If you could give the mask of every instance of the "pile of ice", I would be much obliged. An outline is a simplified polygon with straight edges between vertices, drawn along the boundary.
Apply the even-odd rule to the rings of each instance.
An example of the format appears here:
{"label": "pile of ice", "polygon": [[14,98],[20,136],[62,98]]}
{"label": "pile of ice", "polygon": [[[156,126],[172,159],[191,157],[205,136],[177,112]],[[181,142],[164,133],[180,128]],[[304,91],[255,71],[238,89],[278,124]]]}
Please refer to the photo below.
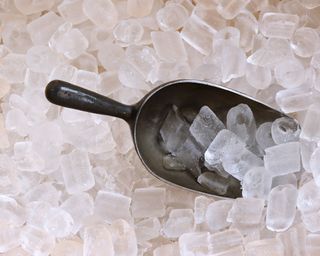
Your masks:
{"label": "pile of ice", "polygon": [[272,180],[276,181],[280,176],[287,175],[288,181],[297,180],[296,173],[300,172],[300,148],[299,141],[300,128],[294,119],[287,117],[281,117],[272,122],[264,122],[257,127],[254,115],[250,108],[247,104],[240,104],[228,110],[225,125],[219,118],[208,106],[203,106],[195,117],[187,116],[175,106],[168,112],[160,130],[160,135],[163,141],[163,147],[169,154],[163,157],[164,167],[169,170],[180,171],[186,171],[193,175],[201,185],[218,195],[232,195],[236,190],[241,191],[235,179],[240,181],[243,187],[242,192],[243,197],[250,197],[267,198],[272,187]]}
{"label": "pile of ice", "polygon": [[[300,255],[318,256],[320,249],[320,151],[318,144],[320,137],[320,112],[319,103],[320,55],[319,48],[320,4],[318,0],[169,0],[46,0],[38,1],[16,0],[0,0],[0,96],[1,100],[0,129],[0,251],[3,255],[64,255],[152,256],[203,255],[218,256]],[[265,149],[264,165],[244,170],[243,185],[246,197],[233,200],[221,200],[174,188],[156,179],[145,170],[134,151],[128,127],[120,120],[57,107],[47,102],[44,96],[44,87],[50,80],[61,79],[101,93],[127,104],[134,103],[158,84],[177,78],[197,78],[221,84],[253,96],[295,117],[302,124],[298,141],[283,142],[283,136],[277,137],[272,132],[273,123],[259,126],[256,133],[260,147]],[[208,152],[206,161],[209,169],[219,166]],[[238,145],[250,144],[250,137],[242,137]],[[268,174],[284,174],[273,178],[270,191]],[[227,171],[225,159],[231,152],[225,152],[221,164]],[[245,148],[246,154],[258,153],[252,149]],[[228,130],[221,130],[214,138]],[[206,141],[210,151],[211,141]],[[282,131],[283,124],[277,126]]]}

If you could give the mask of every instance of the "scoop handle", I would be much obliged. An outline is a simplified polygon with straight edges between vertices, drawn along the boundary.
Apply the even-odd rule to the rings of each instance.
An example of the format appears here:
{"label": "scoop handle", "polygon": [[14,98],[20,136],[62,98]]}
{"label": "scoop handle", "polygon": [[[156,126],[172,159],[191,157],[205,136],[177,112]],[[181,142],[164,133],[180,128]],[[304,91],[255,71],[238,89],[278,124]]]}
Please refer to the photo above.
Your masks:
{"label": "scoop handle", "polygon": [[134,107],[122,104],[109,98],[94,92],[61,80],[52,80],[47,86],[45,90],[45,94],[47,99],[52,103],[65,107],[79,110],[93,113],[113,116],[121,118],[128,122],[132,119]]}

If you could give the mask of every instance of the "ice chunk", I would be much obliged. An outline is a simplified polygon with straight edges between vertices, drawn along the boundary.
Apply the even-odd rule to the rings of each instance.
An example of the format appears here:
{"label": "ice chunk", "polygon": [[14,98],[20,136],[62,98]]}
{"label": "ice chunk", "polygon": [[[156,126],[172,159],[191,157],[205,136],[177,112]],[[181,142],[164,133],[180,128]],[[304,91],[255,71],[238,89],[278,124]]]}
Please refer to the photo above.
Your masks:
{"label": "ice chunk", "polygon": [[82,0],[66,0],[68,1],[64,1],[57,7],[60,15],[67,21],[73,23],[71,24],[75,25],[79,24],[87,20],[87,16],[84,14],[82,6]]}
{"label": "ice chunk", "polygon": [[95,183],[93,175],[91,171],[91,167],[88,156],[87,152],[83,151],[76,149],[70,153],[61,157],[61,167],[63,176],[64,184],[68,193],[73,194],[84,191],[86,191],[93,187]]}
{"label": "ice chunk", "polygon": [[246,68],[246,79],[251,86],[258,89],[265,89],[269,87],[272,81],[272,76],[270,68],[258,66],[256,65],[248,64]]}
{"label": "ice chunk", "polygon": [[3,182],[0,182],[0,192],[2,195],[13,196],[17,195],[21,190],[19,183],[17,170],[15,168],[13,161],[8,155],[4,154],[0,154],[0,178]]}
{"label": "ice chunk", "polygon": [[51,37],[49,42],[49,46],[57,52],[62,54],[69,59],[75,59],[85,52],[85,51],[88,47],[89,43],[85,36],[82,34],[80,30],[76,28],[72,28],[72,24],[70,23],[66,23],[62,25],[61,25],[55,33]]}
{"label": "ice chunk", "polygon": [[226,25],[226,21],[220,16],[215,7],[211,6],[206,6],[201,4],[197,4],[193,10],[191,17],[198,23],[202,25],[209,31],[214,33],[219,30],[224,28]]}
{"label": "ice chunk", "polygon": [[213,167],[218,165],[222,160],[225,156],[226,154],[234,151],[237,152],[243,149],[245,146],[244,142],[235,134],[228,130],[224,129],[219,132],[211,143],[204,155],[206,164]]}
{"label": "ice chunk", "polygon": [[100,26],[105,28],[110,29],[114,27],[118,20],[118,12],[114,4],[111,0],[98,0],[93,2],[90,0],[84,0],[83,3],[83,10],[85,14],[96,26]]}
{"label": "ice chunk", "polygon": [[273,177],[272,182],[272,188],[273,188],[280,185],[285,185],[290,184],[294,186],[295,187],[297,187],[297,176],[293,173],[289,173],[289,174]]}
{"label": "ice chunk", "polygon": [[194,218],[193,211],[190,209],[174,209],[169,212],[169,217],[165,223],[164,222],[163,231],[164,235],[169,238],[177,238],[181,236],[181,235],[185,233],[192,232],[194,229]]}
{"label": "ice chunk", "polygon": [[113,256],[114,254],[114,248],[111,234],[106,224],[99,224],[99,225],[87,226],[84,230],[83,241],[84,239],[83,250],[83,255],[108,255]]}
{"label": "ice chunk", "polygon": [[30,188],[26,194],[24,194],[23,199],[26,202],[33,202],[38,201],[43,202],[47,202],[52,206],[58,206],[59,200],[60,200],[61,192],[56,189],[51,183],[45,182],[40,184],[35,185],[31,188]]}
{"label": "ice chunk", "polygon": [[273,141],[277,144],[280,144],[289,142],[298,141],[299,140],[300,130],[299,124],[293,119],[288,117],[282,117],[277,119],[272,123],[271,132]]}
{"label": "ice chunk", "polygon": [[288,113],[298,112],[300,111],[307,110],[309,106],[313,103],[313,92],[309,89],[311,88],[303,87],[300,87],[296,88],[277,91],[275,98],[278,105],[281,109],[283,112]]}
{"label": "ice chunk", "polygon": [[272,181],[272,177],[269,172],[268,173],[264,167],[255,167],[251,169],[245,174],[245,175],[242,181],[242,193],[243,197],[248,198],[262,198],[266,199],[271,189]]}
{"label": "ice chunk", "polygon": [[298,24],[299,20],[299,16],[291,14],[283,13],[279,13],[267,12],[263,14],[260,24],[260,30],[262,34],[266,37],[277,38],[290,39],[292,36]]}
{"label": "ice chunk", "polygon": [[54,236],[44,231],[31,226],[26,225],[22,230],[20,235],[21,247],[32,255],[49,255],[50,253],[53,249],[55,245],[55,241]]}
{"label": "ice chunk", "polygon": [[117,119],[112,122],[112,124],[111,128],[113,137],[115,140],[117,145],[116,146],[117,151],[122,154],[125,154],[129,152],[134,146],[132,142],[132,139],[129,127],[123,124],[124,123],[123,120],[121,120]]}
{"label": "ice chunk", "polygon": [[319,50],[320,38],[318,34],[314,29],[307,27],[302,27],[298,29],[297,29],[293,35],[291,39],[291,46],[296,55],[302,57],[306,58],[307,57],[312,57],[313,54]]}
{"label": "ice chunk", "polygon": [[110,223],[115,220],[118,219],[123,219],[129,221],[131,220],[130,206],[131,202],[131,198],[128,197],[118,193],[100,190],[97,194],[94,205],[94,213],[100,217],[102,219],[108,223]]}
{"label": "ice chunk", "polygon": [[56,237],[61,238],[65,237],[69,235],[70,235],[74,222],[72,217],[69,213],[64,210],[60,208],[51,208],[48,212],[46,216],[46,220],[44,224],[44,228],[47,232]]}
{"label": "ice chunk", "polygon": [[315,233],[320,231],[320,226],[319,222],[320,216],[320,211],[314,211],[316,212],[304,213],[302,214],[301,218],[304,225],[307,231],[308,230],[310,232]]}
{"label": "ice chunk", "polygon": [[223,44],[227,44],[232,45],[236,47],[239,47],[240,36],[240,32],[237,28],[233,27],[225,27],[217,32],[215,35],[213,45],[214,48],[218,46]]}
{"label": "ice chunk", "polygon": [[266,154],[264,157],[264,165],[267,171],[271,173],[271,175],[276,176],[292,173],[299,172],[300,170],[300,142],[289,142],[282,144],[278,145],[265,149]]}
{"label": "ice chunk", "polygon": [[51,0],[33,1],[18,0],[14,0],[15,5],[18,10],[22,13],[26,15],[34,14],[37,13],[41,13],[42,11],[46,11],[51,9],[54,4]]}
{"label": "ice chunk", "polygon": [[320,124],[320,109],[318,104],[312,104],[308,109],[306,114],[302,125],[302,129],[300,137],[306,139],[310,140],[314,140],[316,141],[320,139],[320,129],[318,129],[318,128]]}
{"label": "ice chunk", "polygon": [[111,224],[110,230],[112,237],[114,248],[115,255],[124,256],[136,256],[138,252],[136,236],[133,227],[132,227],[124,220],[120,219],[115,221]]}
{"label": "ice chunk", "polygon": [[51,71],[49,78],[50,82],[52,80],[62,80],[70,83],[74,81],[75,74],[77,70],[77,68],[71,65],[66,64],[62,64],[53,68]]}
{"label": "ice chunk", "polygon": [[258,29],[258,23],[256,18],[252,13],[248,12],[243,12],[238,15],[235,19],[235,27],[239,29],[240,33],[240,46],[247,52],[252,50],[254,46],[254,43]]}
{"label": "ice chunk", "polygon": [[195,224],[200,224],[204,222],[205,222],[206,214],[207,209],[209,205],[209,204],[213,201],[208,198],[204,196],[198,196],[195,198],[194,205],[194,216]]}
{"label": "ice chunk", "polygon": [[246,255],[247,256],[252,256],[263,255],[267,253],[270,255],[279,256],[284,256],[284,249],[283,245],[280,240],[281,239],[272,238],[268,238],[270,239],[264,239],[247,243],[245,247]]}
{"label": "ice chunk", "polygon": [[272,125],[272,122],[264,122],[266,123],[262,123],[258,128],[256,132],[256,140],[258,144],[263,150],[267,148],[275,145],[275,143],[272,137],[271,129]]}
{"label": "ice chunk", "polygon": [[[164,188],[160,188],[150,187],[148,188],[141,188],[135,189],[133,194],[132,201],[132,206],[131,208],[133,217],[137,218],[150,217],[160,217],[164,216],[165,212],[165,192],[166,192]],[[158,202],[155,205],[154,202]]]}
{"label": "ice chunk", "polygon": [[181,147],[181,146],[186,139],[189,134],[188,129],[189,131],[189,126],[187,122],[184,121],[181,115],[178,111],[177,107],[173,105],[169,110],[166,116],[160,129],[160,134],[164,143],[165,148],[170,152],[176,152],[179,147]]}
{"label": "ice chunk", "polygon": [[136,17],[140,17],[147,16],[151,11],[154,4],[154,0],[128,0],[127,7],[127,13],[131,16]]}
{"label": "ice chunk", "polygon": [[215,232],[221,230],[230,226],[230,224],[227,220],[228,213],[232,207],[233,205],[233,201],[231,200],[223,200],[219,201],[216,201],[210,204],[207,209],[206,214],[206,223],[208,226],[210,231]]}
{"label": "ice chunk", "polygon": [[310,169],[312,172],[314,179],[315,183],[319,186],[320,186],[320,163],[319,165],[320,157],[320,148],[317,148],[312,154],[310,158]]}
{"label": "ice chunk", "polygon": [[113,30],[113,34],[116,40],[123,43],[128,44],[137,44],[142,38],[144,31],[144,29],[142,25],[137,21],[133,19],[129,19],[131,20],[124,20],[119,22]]}
{"label": "ice chunk", "polygon": [[186,21],[188,17],[188,12],[184,6],[183,8],[183,5],[176,3],[172,3],[165,6],[159,10],[156,14],[156,19],[159,26],[163,31],[176,30],[180,29],[184,24]]}
{"label": "ice chunk", "polygon": [[319,210],[320,208],[320,188],[315,184],[314,180],[311,180],[303,185],[303,186],[299,188],[297,202],[297,206],[299,210],[303,213],[313,212]]}
{"label": "ice chunk", "polygon": [[256,124],[254,116],[249,106],[245,104],[240,104],[228,110],[226,125],[228,130],[232,131],[234,133],[245,142],[249,146],[253,144],[255,139],[256,128]]}
{"label": "ice chunk", "polygon": [[315,0],[299,0],[299,3],[303,6],[308,9],[313,9],[320,6],[320,5],[319,1]]}
{"label": "ice chunk", "polygon": [[199,52],[204,55],[209,55],[211,52],[212,48],[212,44],[213,32],[209,32],[205,27],[204,25],[200,24],[193,19],[189,18],[183,28],[181,32],[181,36],[183,40],[187,42],[188,44]]}
{"label": "ice chunk", "polygon": [[4,79],[10,83],[20,83],[24,82],[27,67],[26,63],[26,59],[24,55],[10,53],[5,56],[5,57],[1,58],[0,67],[0,78]]}
{"label": "ice chunk", "polygon": [[145,80],[142,74],[132,65],[129,63],[125,62],[120,65],[118,72],[118,77],[120,82],[125,86],[131,88],[143,90],[148,90],[149,88],[148,84],[145,83]]}
{"label": "ice chunk", "polygon": [[164,168],[168,170],[180,171],[184,171],[186,168],[183,164],[178,161],[177,161],[176,157],[170,154],[163,156],[163,162],[162,160],[163,166]]}
{"label": "ice chunk", "polygon": [[153,256],[164,256],[162,255],[171,256],[175,256],[180,254],[179,249],[178,243],[172,243],[168,244],[162,245],[156,248],[153,252]]}
{"label": "ice chunk", "polygon": [[97,56],[99,61],[106,70],[114,70],[118,69],[125,56],[125,54],[123,48],[116,44],[110,43],[108,43],[103,47],[98,50],[98,54]]}
{"label": "ice chunk", "polygon": [[306,238],[306,251],[307,255],[312,256],[317,256],[320,249],[320,235],[318,234],[308,234]]}
{"label": "ice chunk", "polygon": [[93,55],[88,53],[84,53],[80,55],[80,56],[73,60],[72,64],[74,65],[81,70],[84,70],[95,73],[98,73],[98,63],[96,57]]}
{"label": "ice chunk", "polygon": [[97,73],[84,70],[76,70],[74,76],[74,78],[73,83],[77,84],[79,86],[86,88],[86,89],[96,91],[96,89],[100,81],[100,78],[98,74]]}
{"label": "ice chunk", "polygon": [[8,131],[12,131],[15,132],[21,136],[26,136],[29,130],[29,122],[24,113],[19,109],[12,109],[7,112],[5,122],[5,126]]}
{"label": "ice chunk", "polygon": [[258,224],[261,222],[263,210],[264,208],[264,200],[262,199],[250,198],[238,198],[236,199],[235,199],[232,207],[228,214],[227,221],[230,222],[240,224],[251,225]]}
{"label": "ice chunk", "polygon": [[23,207],[19,204],[17,203],[15,199],[12,198],[7,196],[1,195],[0,198],[0,219],[2,223],[18,227],[22,226],[25,222],[25,211]]}
{"label": "ice chunk", "polygon": [[228,230],[212,234],[210,237],[210,245],[212,249],[211,253],[216,254],[221,253],[226,251],[243,245],[243,238],[241,234],[238,230],[234,229],[230,229]]}
{"label": "ice chunk", "polygon": [[63,22],[63,18],[62,18],[51,11],[49,11],[49,12],[45,14],[34,20],[27,25],[27,29],[29,33],[34,44],[39,45],[46,45],[53,34]]}
{"label": "ice chunk", "polygon": [[182,40],[179,33],[175,31],[160,32],[153,31],[151,34],[152,42],[157,54],[161,60],[163,60],[167,62],[172,62],[185,61],[187,58],[187,54]]}
{"label": "ice chunk", "polygon": [[291,228],[287,231],[285,232],[277,233],[276,238],[280,239],[285,249],[285,255],[300,255],[305,253],[306,247],[306,235],[307,237],[306,231],[302,224],[297,225]]}
{"label": "ice chunk", "polygon": [[225,128],[224,124],[221,121],[211,109],[207,106],[202,106],[198,114],[193,121],[191,126],[190,127],[190,132],[199,144],[205,148],[208,148],[213,139],[215,138],[219,131]]}
{"label": "ice chunk", "polygon": [[14,248],[18,247],[20,243],[19,239],[17,239],[20,235],[20,228],[14,227],[13,227],[9,225],[2,224],[0,228],[0,252],[5,254],[2,255],[8,255],[6,252]]}
{"label": "ice chunk", "polygon": [[69,256],[75,255],[73,256],[79,256],[83,255],[83,245],[80,241],[76,240],[73,240],[72,238],[70,239],[66,239],[59,241],[58,241],[53,250],[51,253],[51,256],[58,256],[62,255]]}
{"label": "ice chunk", "polygon": [[269,230],[276,231],[278,232],[287,230],[292,224],[294,220],[296,212],[296,205],[298,193],[297,189],[293,185],[289,184],[287,185],[281,185],[276,187],[272,189],[269,195],[268,202],[266,217],[266,225]]}
{"label": "ice chunk", "polygon": [[220,15],[224,18],[228,20],[234,19],[241,11],[245,9],[246,5],[251,1],[249,0],[218,0],[216,1],[217,5],[217,10]]}
{"label": "ice chunk", "polygon": [[276,65],[274,70],[275,78],[279,84],[285,88],[295,88],[301,85],[305,80],[305,70],[302,64],[296,59],[288,59],[283,61]]}
{"label": "ice chunk", "polygon": [[149,218],[138,222],[138,223],[135,224],[135,230],[138,242],[140,244],[150,240],[156,238],[160,235],[160,231],[161,225],[159,220],[157,219],[159,218]]}
{"label": "ice chunk", "polygon": [[109,71],[111,72],[105,71],[107,72],[100,73],[100,82],[97,88],[97,92],[104,95],[109,96],[120,88],[121,84],[118,78],[118,76],[116,72],[114,71]]}
{"label": "ice chunk", "polygon": [[209,255],[210,251],[209,244],[209,240],[210,236],[208,232],[195,232],[191,233],[185,233],[179,237],[179,241],[180,255],[197,255],[195,254],[204,255]]}
{"label": "ice chunk", "polygon": [[84,220],[89,216],[93,214],[93,210],[94,205],[92,197],[89,194],[85,193],[80,193],[71,196],[64,201],[61,205],[61,209],[62,209],[69,213],[72,217],[73,221],[72,233],[74,234],[78,232],[83,225]]}

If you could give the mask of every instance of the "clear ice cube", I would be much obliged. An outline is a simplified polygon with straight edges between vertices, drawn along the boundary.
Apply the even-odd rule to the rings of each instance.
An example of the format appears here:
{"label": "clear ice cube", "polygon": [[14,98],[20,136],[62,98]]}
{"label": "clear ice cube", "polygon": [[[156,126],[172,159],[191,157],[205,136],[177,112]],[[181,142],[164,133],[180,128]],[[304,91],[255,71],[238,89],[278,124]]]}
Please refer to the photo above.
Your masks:
{"label": "clear ice cube", "polygon": [[272,123],[271,132],[273,141],[277,144],[280,144],[289,142],[298,141],[299,140],[300,130],[299,124],[293,119],[288,117],[282,117],[277,119]]}
{"label": "clear ice cube", "polygon": [[221,201],[216,201],[209,204],[206,213],[205,219],[209,229],[212,232],[216,232],[220,230],[224,229],[230,226],[230,224],[227,220],[228,213],[232,207],[233,205],[233,201],[231,200],[219,200]]}
{"label": "clear ice cube", "polygon": [[166,237],[171,238],[171,239],[180,237],[181,235],[185,233],[192,232],[194,229],[194,218],[193,211],[190,209],[174,209],[170,211],[169,216],[163,227],[163,232]]}

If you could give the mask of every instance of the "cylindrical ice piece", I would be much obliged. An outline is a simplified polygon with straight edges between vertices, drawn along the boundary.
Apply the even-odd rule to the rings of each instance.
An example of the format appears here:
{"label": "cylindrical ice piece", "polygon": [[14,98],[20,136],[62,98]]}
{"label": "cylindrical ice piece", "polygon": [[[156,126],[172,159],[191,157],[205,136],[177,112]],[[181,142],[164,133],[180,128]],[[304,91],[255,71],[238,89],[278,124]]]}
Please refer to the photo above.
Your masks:
{"label": "cylindrical ice piece", "polygon": [[262,67],[257,65],[253,65],[248,63],[247,65],[246,74],[246,79],[249,84],[253,87],[259,89],[265,89],[271,84],[272,80],[272,75],[270,69],[266,67]]}
{"label": "cylindrical ice piece", "polygon": [[272,122],[264,122],[266,123],[262,123],[258,128],[256,132],[256,140],[259,146],[263,149],[270,147],[275,145],[274,141],[272,137],[271,130]]}
{"label": "cylindrical ice piece", "polygon": [[300,128],[298,124],[294,119],[286,117],[282,117],[277,119],[272,123],[272,124],[271,130],[272,138],[276,144],[280,144],[289,142],[298,141],[299,139],[300,132]]}
{"label": "cylindrical ice piece", "polygon": [[312,154],[310,160],[310,168],[312,172],[314,179],[315,183],[319,186],[320,186],[320,148],[317,148]]}
{"label": "cylindrical ice piece", "polygon": [[307,213],[316,211],[320,209],[320,188],[315,184],[314,180],[311,180],[303,185],[303,186],[299,188],[299,190],[297,202],[297,206],[299,210],[303,213]]}
{"label": "cylindrical ice piece", "polygon": [[305,57],[310,57],[318,50],[319,50],[320,39],[318,34],[315,29],[314,29],[307,27],[302,27],[298,29],[297,29],[293,35],[291,39],[291,46],[293,50],[297,56],[307,58]]}
{"label": "cylindrical ice piece", "polygon": [[113,33],[114,37],[121,42],[128,44],[134,44],[139,42],[142,38],[144,31],[143,26],[137,21],[132,19],[130,20],[126,20],[119,22],[115,28],[114,27]]}
{"label": "cylindrical ice piece", "polygon": [[156,19],[158,24],[163,31],[174,30],[176,30],[182,27],[186,21],[188,17],[188,11],[181,4],[175,3],[170,3],[158,11],[156,15]]}
{"label": "cylindrical ice piece", "polygon": [[296,188],[293,185],[289,184],[287,185],[281,185],[276,187],[272,189],[269,195],[268,202],[266,218],[266,225],[269,230],[280,232],[285,230],[289,228],[292,224],[294,220],[296,212],[296,207],[298,192]]}
{"label": "cylindrical ice piece", "polygon": [[219,230],[221,230],[231,225],[228,221],[227,223],[227,217],[228,213],[232,207],[233,205],[233,201],[231,200],[222,200],[220,201],[216,201],[210,204],[207,209],[206,214],[206,222],[210,230],[210,231],[215,232]]}

